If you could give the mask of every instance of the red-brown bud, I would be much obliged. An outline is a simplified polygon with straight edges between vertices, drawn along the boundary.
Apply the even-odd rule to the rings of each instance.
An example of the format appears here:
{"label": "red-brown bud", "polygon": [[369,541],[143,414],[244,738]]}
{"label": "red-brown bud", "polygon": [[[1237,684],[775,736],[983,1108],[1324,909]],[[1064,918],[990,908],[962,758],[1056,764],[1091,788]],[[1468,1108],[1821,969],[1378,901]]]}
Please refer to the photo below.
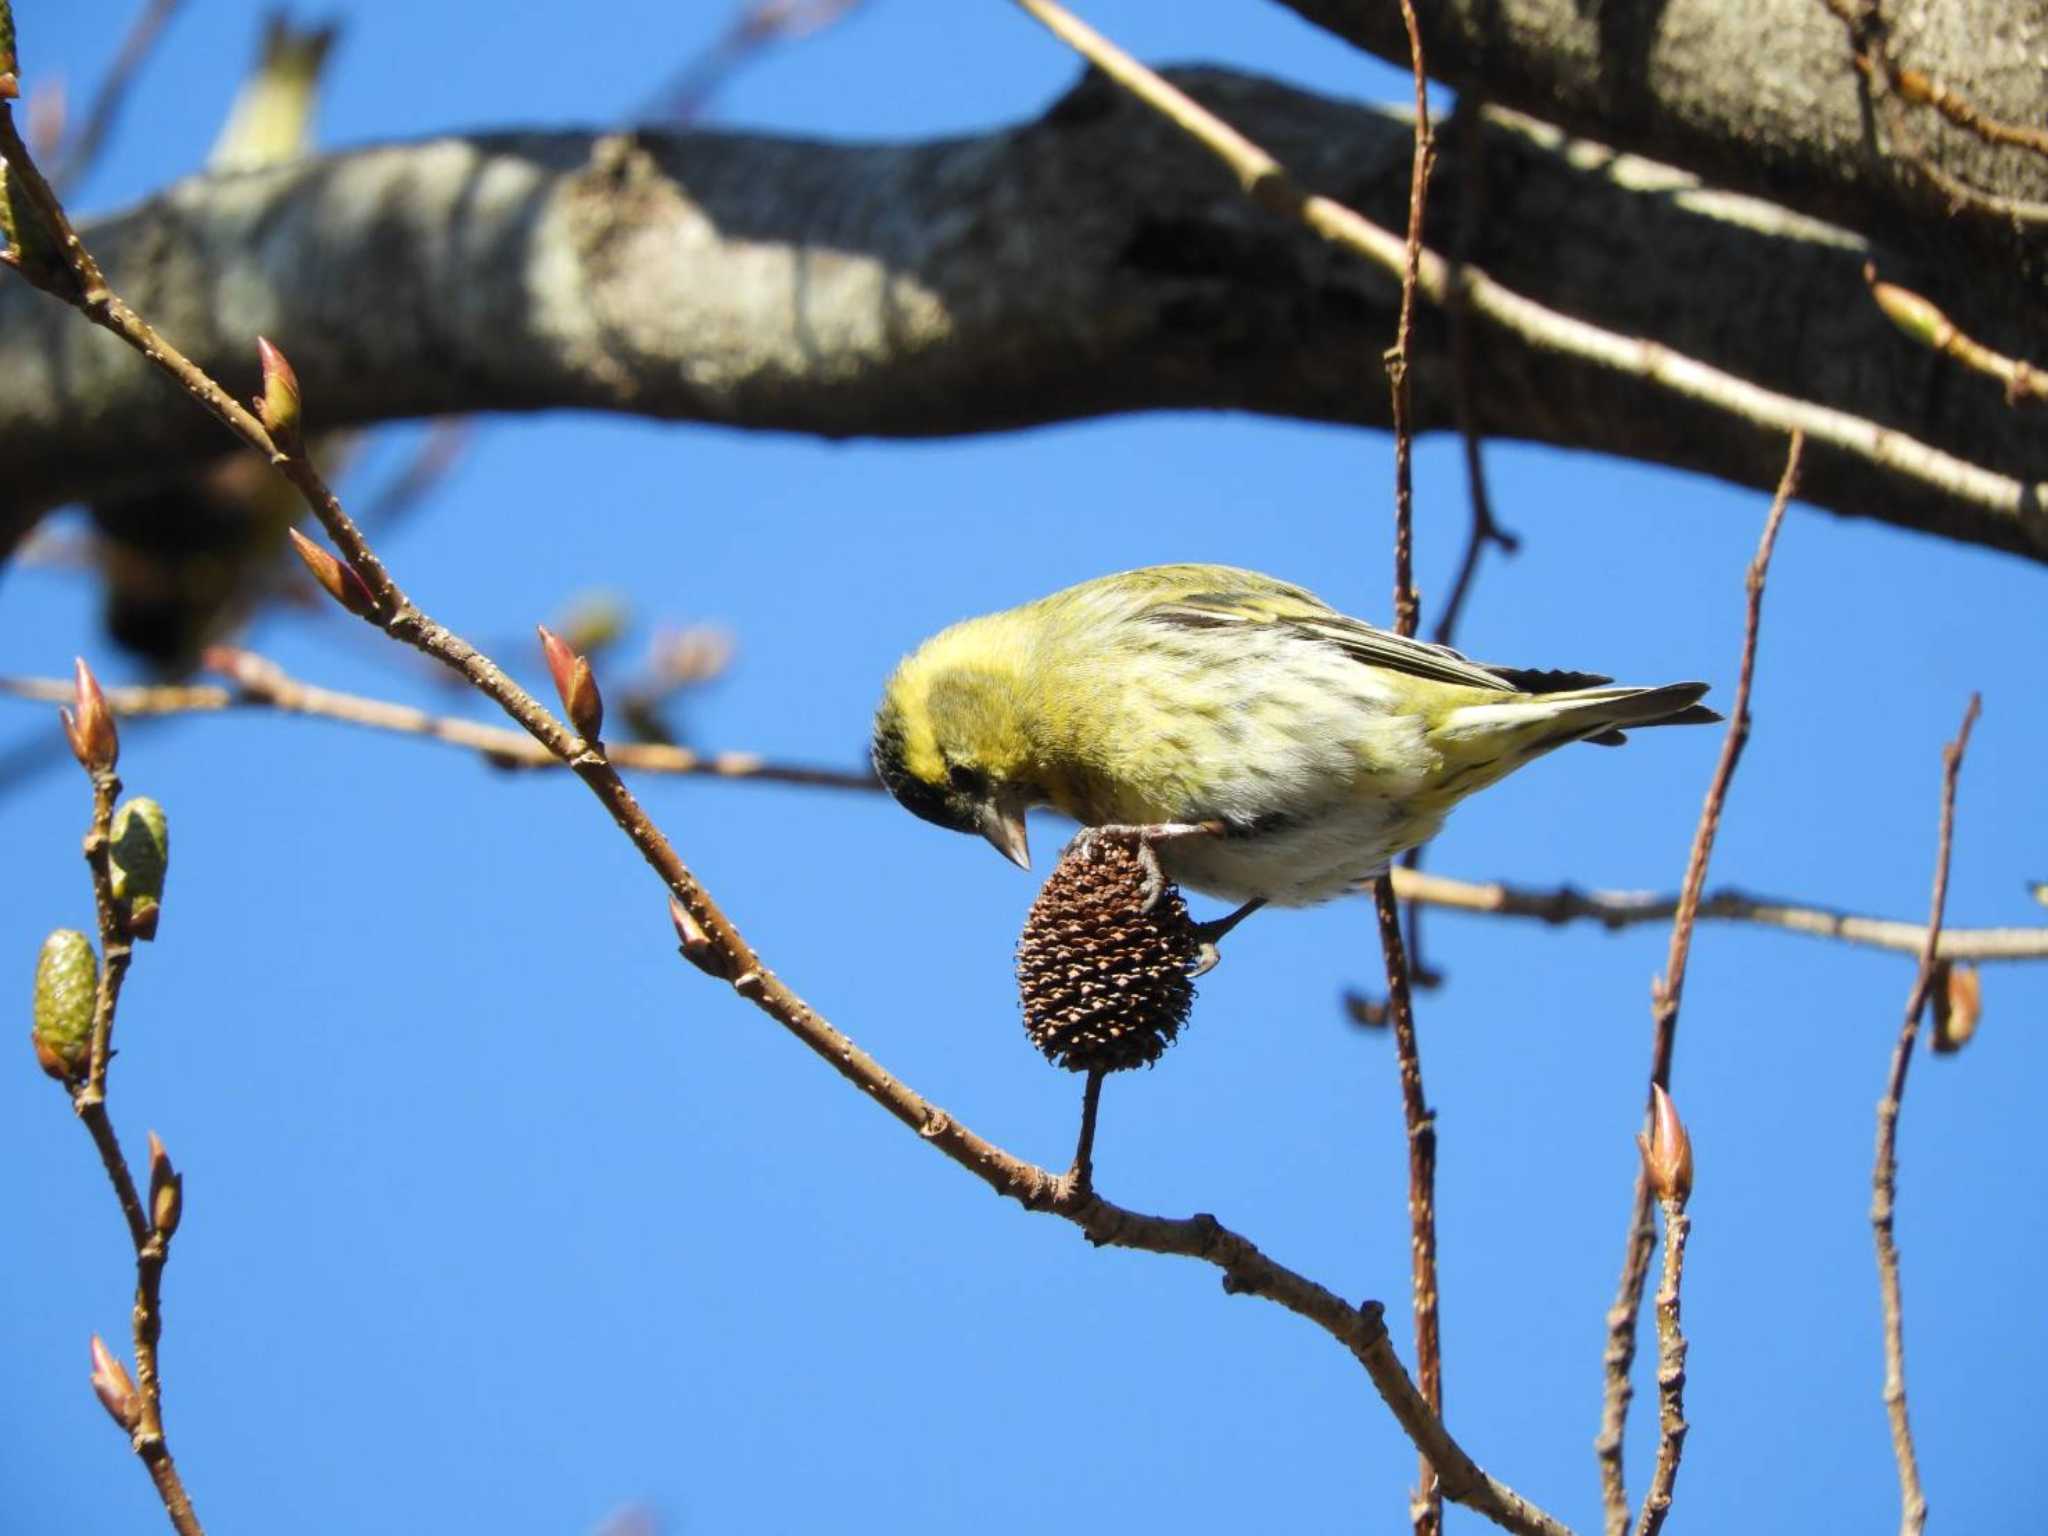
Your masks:
{"label": "red-brown bud", "polygon": [[1982,1004],[1980,976],[1975,967],[1939,962],[1932,980],[1933,1028],[1931,1039],[1932,1048],[1936,1053],[1949,1054],[1961,1050],[1975,1033],[1981,1016]]}
{"label": "red-brown bud", "polygon": [[74,756],[90,772],[112,771],[117,761],[119,745],[113,714],[95,677],[83,658],[75,658],[74,701],[70,709],[60,709],[60,718]]}
{"label": "red-brown bud", "polygon": [[132,1430],[140,1419],[141,1403],[137,1390],[124,1364],[108,1348],[98,1335],[93,1335],[90,1346],[92,1363],[91,1385],[109,1414],[123,1430]]}
{"label": "red-brown bud", "polygon": [[669,913],[679,941],[679,953],[689,962],[708,975],[720,980],[732,980],[733,973],[724,956],[701,925],[675,895],[669,897]]}
{"label": "red-brown bud", "polygon": [[296,449],[300,435],[302,396],[295,372],[282,352],[266,338],[259,336],[257,342],[264,390],[254,401],[260,419],[280,449],[290,452]]}
{"label": "red-brown bud", "polygon": [[1670,1097],[1661,1085],[1652,1084],[1651,1132],[1647,1137],[1638,1134],[1638,1141],[1651,1191],[1661,1200],[1674,1200],[1682,1206],[1691,1194],[1693,1178],[1693,1159],[1689,1136]]}
{"label": "red-brown bud", "polygon": [[378,606],[367,586],[354,569],[293,528],[288,530],[293,549],[322,588],[348,611],[373,622],[378,618]]}
{"label": "red-brown bud", "polygon": [[549,671],[571,726],[587,742],[595,743],[600,736],[603,720],[603,703],[587,658],[580,655],[544,625],[536,625]]}
{"label": "red-brown bud", "polygon": [[152,1130],[148,1137],[150,1157],[150,1209],[153,1228],[167,1240],[176,1232],[182,1213],[182,1175],[174,1170],[160,1137]]}

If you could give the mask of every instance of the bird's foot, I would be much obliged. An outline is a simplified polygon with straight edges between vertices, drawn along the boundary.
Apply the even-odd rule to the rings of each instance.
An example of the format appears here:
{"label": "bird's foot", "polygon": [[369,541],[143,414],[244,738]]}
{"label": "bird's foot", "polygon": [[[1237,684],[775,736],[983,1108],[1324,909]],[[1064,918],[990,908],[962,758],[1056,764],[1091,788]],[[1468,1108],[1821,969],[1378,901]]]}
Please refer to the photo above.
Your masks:
{"label": "bird's foot", "polygon": [[1094,859],[1102,844],[1113,841],[1129,845],[1136,853],[1144,876],[1144,897],[1139,910],[1150,913],[1163,896],[1167,881],[1156,851],[1160,844],[1198,836],[1221,836],[1227,830],[1222,822],[1213,820],[1196,823],[1114,824],[1085,828],[1074,840],[1072,848],[1080,857]]}
{"label": "bird's foot", "polygon": [[1191,978],[1198,978],[1214,968],[1220,961],[1219,942],[1246,918],[1266,904],[1265,898],[1253,898],[1234,911],[1221,918],[1194,925],[1193,931],[1197,941],[1197,960],[1189,973]]}

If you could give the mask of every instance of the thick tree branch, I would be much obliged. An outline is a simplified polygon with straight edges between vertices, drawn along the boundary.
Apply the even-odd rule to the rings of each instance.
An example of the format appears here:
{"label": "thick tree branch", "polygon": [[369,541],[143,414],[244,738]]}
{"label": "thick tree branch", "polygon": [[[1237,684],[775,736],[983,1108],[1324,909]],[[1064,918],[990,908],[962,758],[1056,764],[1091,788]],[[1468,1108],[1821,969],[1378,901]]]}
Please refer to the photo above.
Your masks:
{"label": "thick tree branch", "polygon": [[[1391,278],[1256,207],[1172,128],[1091,78],[1036,121],[999,134],[918,145],[851,147],[712,134],[512,135],[375,148],[272,172],[191,181],[88,233],[113,282],[205,367],[243,390],[254,385],[245,338],[277,336],[336,426],[461,411],[574,407],[840,436],[950,435],[1128,410],[1209,407],[1385,426],[1389,403],[1373,374],[1399,295]],[[1815,437],[1805,495],[1814,504],[2047,559],[2037,487],[2048,455],[1984,382],[1951,383],[1947,361],[1914,348],[1857,296],[1863,247],[1840,231],[1701,189],[1671,169],[1603,153],[1514,115],[1490,113],[1483,137],[1494,188],[1469,260],[1498,283],[1624,338],[1652,368],[1685,354],[1768,390],[1867,420],[1933,470],[1913,481]],[[46,297],[9,286],[0,296],[0,538],[60,499],[113,492],[202,461],[225,445],[216,425],[161,406],[163,385],[108,338],[76,329]],[[1774,484],[1781,433],[1490,327],[1471,410],[1478,430],[1674,464],[1761,488]],[[1406,211],[1408,120],[1218,71],[1177,76],[1311,185],[1392,226]],[[1425,431],[1456,424],[1446,317],[1428,309],[1416,317],[1414,416]],[[1448,246],[1458,217],[1459,144],[1446,144],[1429,218]]]}
{"label": "thick tree branch", "polygon": [[[1905,162],[1883,132],[1839,20],[1818,0],[1668,0],[1656,5],[1586,4],[1581,0],[1422,0],[1418,7],[1433,76],[1449,84],[1533,113],[1603,142],[1685,167],[1708,180],[1879,235],[1968,286],[1962,268],[1981,260],[2040,272],[2038,235],[1993,219],[1955,218],[1940,186]],[[1939,6],[1886,6],[1898,61],[1932,77],[1991,117],[2038,123],[2045,116],[2040,59],[2048,54],[2048,7],[2039,0],[1960,0]],[[2035,203],[2048,199],[2048,164],[2022,149],[2002,148],[1924,111],[1912,121],[1917,145],[1938,173],[1997,197]],[[1399,66],[1408,55],[1398,9],[1372,0],[1282,0],[1305,18]]]}

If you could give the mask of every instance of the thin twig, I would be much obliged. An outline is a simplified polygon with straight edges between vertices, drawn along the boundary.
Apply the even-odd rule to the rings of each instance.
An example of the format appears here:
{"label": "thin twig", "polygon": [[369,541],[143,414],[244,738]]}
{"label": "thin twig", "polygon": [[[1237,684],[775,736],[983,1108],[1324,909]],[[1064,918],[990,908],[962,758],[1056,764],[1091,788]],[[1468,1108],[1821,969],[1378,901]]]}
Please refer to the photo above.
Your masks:
{"label": "thin twig", "polygon": [[743,66],[773,44],[804,37],[835,24],[858,5],[861,0],[749,0],[738,9],[725,31],[682,65],[635,120],[679,124],[694,123]]}
{"label": "thin twig", "polygon": [[[1436,1131],[1424,1092],[1407,953],[1390,881],[1384,878],[1374,881],[1374,900],[1388,989],[1388,1007],[1395,1042],[1408,1148],[1412,1300],[1418,1384],[1434,1412],[1442,1413],[1443,1396],[1435,1210]],[[1399,0],[1408,41],[1415,110],[1407,219],[1401,271],[1401,298],[1394,344],[1384,355],[1391,396],[1394,469],[1393,617],[1396,633],[1411,638],[1419,627],[1420,605],[1413,574],[1413,437],[1409,367],[1428,187],[1434,151],[1428,105],[1426,65],[1413,0]],[[1435,1468],[1424,1454],[1409,1514],[1415,1536],[1438,1536],[1444,1516]]]}
{"label": "thin twig", "polygon": [[1908,337],[1964,366],[1998,380],[2004,386],[2008,402],[2048,402],[2048,372],[1998,352],[1960,330],[1940,308],[1920,294],[1877,278],[1874,264],[1865,263],[1864,276],[1875,304]]}
{"label": "thin twig", "polygon": [[[1470,519],[1467,539],[1452,586],[1431,634],[1436,644],[1451,646],[1486,549],[1491,545],[1510,555],[1519,548],[1519,539],[1499,526],[1493,515],[1484,464],[1482,434],[1477,419],[1473,324],[1460,276],[1469,260],[1485,210],[1485,168],[1484,101],[1470,95],[1462,97],[1453,116],[1464,140],[1459,216],[1453,242],[1451,299],[1446,307],[1451,333],[1454,412],[1466,466]],[[1429,990],[1441,984],[1442,974],[1428,962],[1422,944],[1422,903],[1405,902],[1407,949],[1413,984]],[[1419,843],[1400,856],[1400,869],[1420,872],[1428,845]]]}
{"label": "thin twig", "polygon": [[1805,443],[1795,432],[1789,444],[1785,465],[1755,554],[1747,572],[1745,629],[1736,691],[1722,747],[1695,832],[1674,920],[1665,973],[1654,1012],[1654,1043],[1650,1079],[1668,1089],[1677,1020],[1696,915],[1727,794],[1751,729],[1750,703],[1765,586],[1777,536],[1791,499],[1796,493]]}
{"label": "thin twig", "polygon": [[[1540,889],[1493,882],[1479,882],[1395,869],[1395,893],[1405,901],[1481,915],[1519,918],[1557,925],[1584,920],[1611,930],[1670,920],[1680,907],[1679,894],[1581,890],[1570,886]],[[1694,914],[1698,919],[1746,923],[1810,937],[1833,940],[1900,953],[1917,954],[1926,942],[1927,930],[1921,923],[1859,915],[1805,904],[1777,901],[1730,888],[1701,897]],[[1939,958],[1976,963],[2048,959],[2048,926],[1975,929],[1945,929],[1939,937]]]}
{"label": "thin twig", "polygon": [[[1433,1412],[1441,1415],[1442,1391],[1439,1302],[1436,1260],[1435,1200],[1436,1140],[1434,1117],[1425,1098],[1397,905],[1390,880],[1384,876],[1373,883],[1373,894],[1388,983],[1387,1014],[1395,1039],[1408,1152],[1412,1287],[1418,1383]],[[1409,1513],[1417,1533],[1441,1528],[1441,1496],[1459,1497],[1427,1447],[1418,1447],[1423,1451],[1419,1485]]]}
{"label": "thin twig", "polygon": [[1991,193],[1959,178],[1936,164],[1916,131],[1909,107],[1934,105],[1945,116],[1990,143],[2032,148],[2024,138],[2038,132],[1996,122],[1977,113],[1968,103],[1918,71],[1904,69],[1891,57],[1889,24],[1876,0],[1822,0],[1822,4],[1846,25],[1851,63],[1862,79],[1867,110],[1884,131],[1880,151],[1941,195],[1952,215],[1965,214],[2022,227],[2048,223],[2048,204]]}
{"label": "thin twig", "polygon": [[1857,66],[1867,75],[1880,72],[1892,93],[1906,103],[1931,108],[1946,120],[1992,146],[2021,149],[2048,158],[2048,132],[2028,125],[2004,122],[1982,112],[1963,96],[1918,70],[1899,64],[1892,54],[1890,24],[1879,5],[1862,0],[1823,0],[1824,6],[1846,25]]}
{"label": "thin twig", "polygon": [[[1676,1029],[1692,936],[1711,853],[1728,791],[1750,731],[1750,704],[1765,582],[1778,531],[1797,484],[1805,443],[1796,432],[1789,443],[1785,466],[1746,579],[1746,614],[1738,682],[1723,744],[1697,824],[1677,904],[1663,979],[1653,985],[1653,1042],[1648,1098],[1669,1084]],[[1627,1416],[1633,1393],[1630,1380],[1637,1322],[1655,1235],[1649,1182],[1639,1166],[1634,1184],[1624,1262],[1616,1298],[1607,1316],[1608,1335],[1604,1353],[1605,1385],[1601,1426],[1596,1442],[1608,1536],[1627,1531],[1629,1513],[1622,1458]]]}
{"label": "thin twig", "polygon": [[[1457,270],[1437,252],[1422,250],[1416,284],[1421,295],[1441,307],[1459,290],[1473,314],[1541,350],[1582,361],[1777,433],[1802,432],[1814,443],[1861,460],[2022,525],[2034,516],[2035,488],[1960,459],[1870,420],[1763,388],[1645,338],[1623,335],[1547,307],[1493,280],[1476,265]],[[1330,197],[1301,191],[1274,156],[1049,0],[1014,0],[1114,81],[1219,158],[1255,202],[1366,258],[1390,274],[1399,275],[1406,267],[1406,241]]]}
{"label": "thin twig", "polygon": [[51,181],[60,192],[70,190],[97,161],[117,116],[128,99],[141,68],[177,8],[178,0],[147,0],[132,23],[76,132],[66,136],[54,160]]}
{"label": "thin twig", "polygon": [[163,1430],[159,1357],[162,1275],[169,1251],[170,1233],[157,1228],[145,1208],[106,1109],[106,1082],[118,1001],[133,954],[133,940],[113,888],[111,822],[122,785],[111,765],[90,770],[92,809],[83,849],[92,879],[102,966],[95,995],[89,1064],[85,1078],[72,1092],[73,1107],[97,1148],[123,1216],[135,1255],[136,1282],[132,1321],[136,1368],[136,1411],[130,1430],[130,1446],[146,1467],[174,1528],[183,1536],[203,1536],[203,1529],[183,1483]]}
{"label": "thin twig", "polygon": [[[512,768],[560,768],[561,760],[523,732],[301,683],[264,657],[228,647],[209,648],[205,664],[234,681],[234,688],[186,684],[106,688],[107,703],[121,716],[164,716],[255,708],[326,719],[387,732],[416,736],[480,753],[497,766]],[[675,746],[636,743],[611,746],[607,752],[617,766],[651,774],[716,777],[852,790],[879,788],[871,775],[857,771],[774,763],[745,752],[701,753]],[[68,697],[68,685],[53,679],[0,677],[0,692],[24,698],[56,701]]]}
{"label": "thin twig", "polygon": [[1085,1192],[1063,1189],[1063,1180],[981,1138],[903,1083],[823,1018],[766,967],[622,781],[601,744],[576,736],[487,657],[413,604],[295,444],[283,444],[111,292],[30,160],[4,103],[0,103],[0,150],[23,161],[24,183],[59,232],[74,292],[60,295],[145,355],[297,486],[369,595],[370,623],[462,675],[575,772],[661,880],[698,941],[692,960],[762,1010],[896,1118],[998,1192],[1076,1223],[1093,1242],[1198,1258],[1222,1269],[1227,1292],[1262,1295],[1322,1326],[1358,1358],[1405,1432],[1437,1468],[1442,1492],[1511,1530],[1535,1536],[1569,1536],[1568,1529],[1480,1470],[1450,1436],[1399,1363],[1376,1303],[1353,1307],[1320,1285],[1271,1261],[1251,1243],[1204,1214],[1181,1220],[1139,1214]]}
{"label": "thin twig", "polygon": [[1937,968],[1937,948],[1945,911],[1953,835],[1955,799],[1961,763],[1980,708],[1979,696],[1972,694],[1956,738],[1945,746],[1938,840],[1927,933],[1899,1035],[1892,1054],[1885,1095],[1878,1105],[1873,1197],[1870,1212],[1878,1266],[1884,1324],[1884,1375],[1883,1394],[1900,1484],[1900,1536],[1919,1536],[1926,1521],[1927,1507],[1909,1421],[1903,1347],[1903,1309],[1897,1249],[1894,1232],[1897,1121],[1921,1018],[1927,1007]]}
{"label": "thin twig", "polygon": [[1659,1349],[1658,1377],[1660,1441],[1657,1461],[1635,1530],[1637,1536],[1658,1536],[1669,1511],[1688,1426],[1684,1418],[1684,1394],[1687,1347],[1681,1324],[1681,1292],[1684,1257],[1690,1222],[1682,1198],[1667,1196],[1660,1200],[1665,1232],[1662,1279],[1655,1301]]}
{"label": "thin twig", "polygon": [[1394,344],[1384,356],[1390,388],[1395,470],[1394,625],[1398,634],[1412,638],[1419,626],[1419,599],[1413,584],[1412,430],[1408,373],[1429,180],[1434,151],[1428,108],[1426,74],[1419,28],[1411,0],[1399,0],[1408,39],[1415,100],[1410,184],[1401,273],[1401,296]]}

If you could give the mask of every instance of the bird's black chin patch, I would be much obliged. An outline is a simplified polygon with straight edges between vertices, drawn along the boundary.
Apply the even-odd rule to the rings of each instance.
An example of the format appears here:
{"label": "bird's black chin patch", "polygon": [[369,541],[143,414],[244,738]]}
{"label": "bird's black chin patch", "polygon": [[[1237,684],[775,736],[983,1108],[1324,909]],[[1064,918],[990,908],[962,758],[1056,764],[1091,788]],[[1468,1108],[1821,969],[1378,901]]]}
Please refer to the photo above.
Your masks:
{"label": "bird's black chin patch", "polygon": [[928,782],[913,775],[905,765],[905,743],[900,719],[885,716],[877,722],[872,748],[872,760],[877,775],[894,798],[911,813],[928,822],[958,832],[979,832],[976,807],[944,786]]}

